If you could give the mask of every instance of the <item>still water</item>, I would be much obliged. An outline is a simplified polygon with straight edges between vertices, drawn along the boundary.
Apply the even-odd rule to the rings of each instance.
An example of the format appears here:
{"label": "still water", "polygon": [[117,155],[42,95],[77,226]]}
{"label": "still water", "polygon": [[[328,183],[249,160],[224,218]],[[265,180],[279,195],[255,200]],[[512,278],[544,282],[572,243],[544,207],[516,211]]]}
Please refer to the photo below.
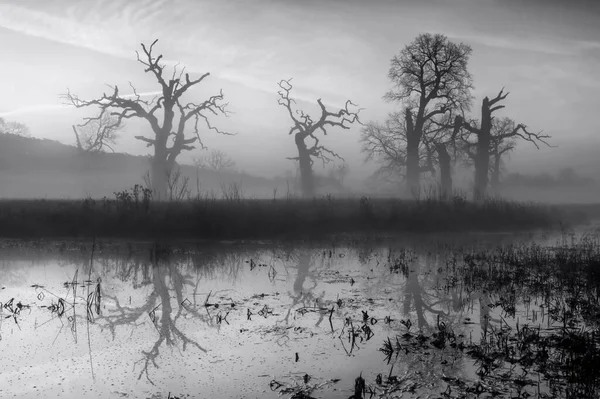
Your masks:
{"label": "still water", "polygon": [[[487,324],[509,319],[498,309],[487,306],[495,300],[489,293],[447,289],[447,256],[458,248],[489,248],[513,242],[536,240],[543,243],[557,241],[557,234],[476,234],[457,236],[421,236],[373,242],[327,242],[316,245],[220,244],[191,244],[165,252],[144,243],[4,242],[0,254],[0,397],[35,398],[168,398],[261,398],[290,397],[301,387],[311,388],[310,396],[317,398],[347,398],[354,393],[354,379],[362,374],[369,384],[375,384],[377,375],[396,376],[401,383],[396,397],[436,397],[449,388],[442,378],[476,381],[476,367],[472,359],[444,350],[413,351],[388,360],[380,350],[385,340],[407,332],[429,334],[438,328],[440,320],[468,342],[478,340]],[[519,307],[514,318],[531,322],[532,308]]]}

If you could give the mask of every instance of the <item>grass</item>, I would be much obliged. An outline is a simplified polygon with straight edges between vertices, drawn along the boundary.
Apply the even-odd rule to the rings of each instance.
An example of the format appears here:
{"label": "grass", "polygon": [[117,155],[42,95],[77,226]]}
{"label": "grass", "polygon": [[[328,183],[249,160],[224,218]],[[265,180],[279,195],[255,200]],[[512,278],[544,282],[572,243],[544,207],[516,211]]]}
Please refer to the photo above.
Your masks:
{"label": "grass", "polygon": [[520,203],[497,199],[490,199],[480,203],[469,202],[458,196],[450,200],[433,199],[417,200],[405,200],[390,198],[334,198],[330,196],[308,200],[287,197],[282,199],[246,199],[239,195],[215,196],[206,196],[182,201],[158,202],[135,194],[115,193],[115,199],[51,200],[0,200],[0,238],[84,238],[167,239],[252,240],[269,239],[273,240],[303,238],[317,239],[340,234],[364,234],[371,235],[410,232],[509,231],[556,227],[562,223],[579,223],[586,218],[575,208],[564,209],[533,203]]}
{"label": "grass", "polygon": [[[484,292],[498,300],[487,307],[501,309],[500,320],[493,322],[486,316],[481,338],[475,342],[464,336],[455,335],[438,316],[437,331],[428,336],[420,332],[416,335],[410,333],[411,321],[405,322],[406,333],[384,341],[380,349],[388,363],[409,352],[422,352],[450,347],[474,359],[480,381],[473,385],[456,378],[443,379],[449,384],[444,397],[451,397],[452,391],[458,391],[461,395],[467,393],[509,394],[508,388],[515,388],[521,397],[527,397],[534,393],[539,397],[596,398],[600,390],[600,377],[596,372],[600,367],[600,304],[598,294],[600,290],[600,240],[597,236],[565,237],[555,245],[544,247],[534,243],[501,247],[494,250],[455,254],[446,265],[446,286],[439,289],[460,290],[467,293]],[[540,392],[540,376],[549,389],[547,393]],[[530,318],[516,312],[517,308],[526,309]]]}

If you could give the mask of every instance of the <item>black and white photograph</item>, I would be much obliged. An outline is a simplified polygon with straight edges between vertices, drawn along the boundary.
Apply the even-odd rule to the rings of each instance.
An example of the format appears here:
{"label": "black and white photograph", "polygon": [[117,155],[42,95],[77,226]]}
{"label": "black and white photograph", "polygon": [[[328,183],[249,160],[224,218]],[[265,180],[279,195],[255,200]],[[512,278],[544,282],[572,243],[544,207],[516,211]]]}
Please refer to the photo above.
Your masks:
{"label": "black and white photograph", "polygon": [[0,398],[135,399],[501,399],[600,399],[600,0],[0,0]]}

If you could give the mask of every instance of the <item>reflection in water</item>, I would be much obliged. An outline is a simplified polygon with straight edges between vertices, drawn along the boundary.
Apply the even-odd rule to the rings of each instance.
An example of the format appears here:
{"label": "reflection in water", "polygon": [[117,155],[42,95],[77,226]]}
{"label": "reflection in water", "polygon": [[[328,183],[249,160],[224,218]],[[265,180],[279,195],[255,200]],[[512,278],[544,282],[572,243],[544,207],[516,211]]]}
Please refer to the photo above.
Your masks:
{"label": "reflection in water", "polygon": [[[368,248],[297,247],[292,249],[256,247],[198,247],[188,251],[164,251],[141,246],[98,250],[88,277],[90,247],[56,253],[47,250],[45,257],[30,251],[0,263],[0,289],[1,351],[0,396],[35,397],[41,389],[47,397],[79,398],[92,393],[92,397],[167,397],[168,392],[204,397],[277,397],[283,389],[323,389],[328,398],[346,398],[352,394],[355,377],[361,374],[376,391],[393,386],[407,393],[440,394],[451,386],[442,381],[477,380],[475,363],[455,346],[430,344],[444,336],[470,343],[484,338],[495,328],[511,320],[511,315],[495,307],[500,300],[510,300],[510,290],[498,295],[480,287],[469,287],[454,280],[455,259],[449,249],[409,247],[399,243],[388,246],[372,246]],[[90,296],[97,281],[101,281],[98,308],[91,323],[86,314]],[[379,349],[387,338],[404,349],[387,362]],[[512,314],[530,322],[520,304]],[[13,314],[18,301],[31,309]],[[86,323],[86,329],[77,328],[77,321]],[[391,386],[386,376],[396,378]]]}
{"label": "reflection in water", "polygon": [[[152,291],[143,305],[135,308],[121,307],[117,298],[104,294],[108,299],[112,299],[117,307],[114,311],[109,311],[101,318],[110,328],[114,336],[114,332],[118,326],[128,326],[134,321],[147,314],[156,328],[158,335],[156,341],[150,350],[142,352],[144,357],[140,362],[142,366],[140,377],[145,374],[149,381],[152,382],[148,373],[149,363],[158,368],[156,360],[160,353],[161,345],[173,346],[180,341],[184,352],[189,344],[203,352],[207,351],[194,340],[188,337],[177,325],[184,309],[184,301],[183,288],[184,284],[192,287],[193,283],[188,276],[184,276],[179,268],[154,260],[152,270]],[[188,306],[185,310],[200,320],[207,318]],[[173,308],[172,299],[169,291],[175,291],[175,312]]]}

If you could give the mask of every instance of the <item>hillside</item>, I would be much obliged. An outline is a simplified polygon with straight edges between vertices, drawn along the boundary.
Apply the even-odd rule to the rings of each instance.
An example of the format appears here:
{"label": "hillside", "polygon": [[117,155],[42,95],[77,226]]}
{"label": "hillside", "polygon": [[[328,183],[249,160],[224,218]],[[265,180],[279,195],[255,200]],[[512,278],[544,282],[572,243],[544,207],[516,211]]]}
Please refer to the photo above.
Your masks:
{"label": "hillside", "polygon": [[[0,198],[81,198],[88,195],[95,198],[100,198],[104,196],[112,197],[114,192],[130,188],[135,184],[142,184],[144,175],[148,169],[149,163],[148,157],[117,153],[82,154],[75,147],[62,144],[56,141],[45,139],[28,138],[10,134],[0,134]],[[220,196],[222,184],[240,182],[245,195],[250,196],[271,193],[278,181],[236,172],[217,172],[209,170],[200,170],[190,165],[182,165],[182,174],[190,178],[189,183],[190,190],[194,196],[197,192],[196,180],[200,181],[201,192],[214,191]],[[278,191],[283,191],[283,185]]]}

